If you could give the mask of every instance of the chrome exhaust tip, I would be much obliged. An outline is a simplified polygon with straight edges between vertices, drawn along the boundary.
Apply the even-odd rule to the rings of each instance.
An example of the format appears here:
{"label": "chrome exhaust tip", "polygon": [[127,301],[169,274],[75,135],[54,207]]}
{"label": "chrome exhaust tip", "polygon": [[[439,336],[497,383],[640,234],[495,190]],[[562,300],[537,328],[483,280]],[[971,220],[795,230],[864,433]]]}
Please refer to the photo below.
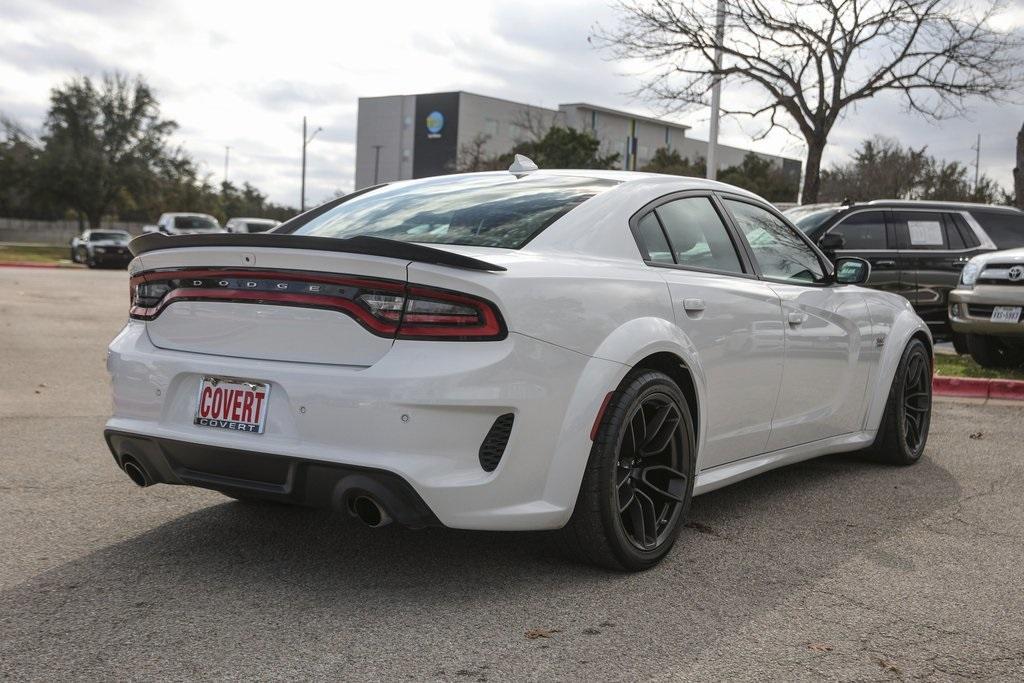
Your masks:
{"label": "chrome exhaust tip", "polygon": [[350,499],[348,507],[350,513],[371,528],[379,528],[387,525],[392,522],[392,518],[383,507],[374,498],[364,495],[360,495]]}
{"label": "chrome exhaust tip", "polygon": [[122,464],[122,469],[137,486],[142,487],[148,486],[152,483],[143,469],[135,460],[129,457],[125,457]]}

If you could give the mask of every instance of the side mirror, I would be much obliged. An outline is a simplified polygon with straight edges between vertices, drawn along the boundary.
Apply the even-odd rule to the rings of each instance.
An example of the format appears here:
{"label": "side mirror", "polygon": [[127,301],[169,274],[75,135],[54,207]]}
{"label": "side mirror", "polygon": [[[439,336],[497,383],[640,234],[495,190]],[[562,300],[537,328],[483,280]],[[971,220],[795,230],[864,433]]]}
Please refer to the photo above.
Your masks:
{"label": "side mirror", "polygon": [[827,253],[836,251],[844,248],[845,244],[844,238],[841,235],[830,233],[823,236],[818,243],[820,248]]}
{"label": "side mirror", "polygon": [[863,259],[854,257],[844,257],[835,260],[835,268],[834,281],[838,284],[846,284],[857,285],[866,283],[870,277],[871,271],[871,267],[869,262]]}

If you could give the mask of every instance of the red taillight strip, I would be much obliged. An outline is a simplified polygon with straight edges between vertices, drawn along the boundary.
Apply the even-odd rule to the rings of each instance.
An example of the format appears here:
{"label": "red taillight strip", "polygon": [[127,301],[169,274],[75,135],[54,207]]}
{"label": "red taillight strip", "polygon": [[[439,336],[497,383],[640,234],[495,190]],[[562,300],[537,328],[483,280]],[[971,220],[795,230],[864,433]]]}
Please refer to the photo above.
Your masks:
{"label": "red taillight strip", "polygon": [[249,303],[263,303],[275,305],[288,305],[331,310],[348,314],[372,332],[385,336],[393,336],[399,327],[395,324],[388,324],[375,318],[355,302],[344,298],[301,294],[229,289],[210,290],[194,288],[183,288],[172,291],[165,296],[156,307],[146,309],[132,306],[130,316],[145,320],[154,320],[170,304],[183,301],[203,301]]}
{"label": "red taillight strip", "polygon": [[[448,290],[413,285],[391,280],[298,271],[280,271],[253,269],[206,268],[183,268],[150,271],[138,274],[130,279],[130,290],[133,304],[130,310],[131,317],[144,320],[154,320],[170,304],[182,301],[210,301],[285,305],[332,310],[349,315],[369,331],[377,335],[405,339],[452,340],[494,340],[506,338],[507,332],[503,321],[495,306],[484,299]],[[458,322],[477,319],[467,315],[378,311],[377,316],[358,302],[344,297],[269,290],[254,290],[231,288],[180,287],[166,293],[155,306],[144,308],[134,305],[135,289],[138,284],[214,277],[227,278],[246,278],[347,286],[372,292],[384,292],[410,298],[448,301],[472,307],[479,315],[481,324],[472,327]]]}

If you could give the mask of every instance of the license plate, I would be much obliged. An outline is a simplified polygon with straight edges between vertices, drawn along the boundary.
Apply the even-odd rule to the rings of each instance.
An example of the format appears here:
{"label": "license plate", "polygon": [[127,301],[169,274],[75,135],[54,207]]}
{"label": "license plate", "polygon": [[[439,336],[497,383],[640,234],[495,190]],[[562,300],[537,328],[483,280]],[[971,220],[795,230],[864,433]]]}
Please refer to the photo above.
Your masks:
{"label": "license plate", "polygon": [[999,306],[995,306],[991,315],[990,322],[1012,323],[1017,323],[1021,317],[1022,307]]}
{"label": "license plate", "polygon": [[194,420],[194,424],[199,426],[262,434],[264,430],[268,406],[269,385],[265,383],[235,378],[203,377],[200,386]]}

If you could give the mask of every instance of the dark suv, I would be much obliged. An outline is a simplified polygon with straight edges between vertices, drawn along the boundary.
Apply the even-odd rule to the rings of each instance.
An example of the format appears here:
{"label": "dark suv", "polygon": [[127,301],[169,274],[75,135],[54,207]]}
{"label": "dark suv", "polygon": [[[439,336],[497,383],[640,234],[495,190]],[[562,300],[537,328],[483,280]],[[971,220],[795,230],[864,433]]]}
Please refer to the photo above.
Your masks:
{"label": "dark suv", "polygon": [[963,266],[973,256],[983,252],[1024,246],[1024,212],[1014,208],[967,203],[888,200],[879,200],[858,204],[803,206],[788,210],[785,214],[832,259],[845,256],[859,257],[871,262],[872,270],[867,286],[901,294],[911,302],[937,338],[949,339],[953,336],[947,315],[947,294],[957,286]]}

